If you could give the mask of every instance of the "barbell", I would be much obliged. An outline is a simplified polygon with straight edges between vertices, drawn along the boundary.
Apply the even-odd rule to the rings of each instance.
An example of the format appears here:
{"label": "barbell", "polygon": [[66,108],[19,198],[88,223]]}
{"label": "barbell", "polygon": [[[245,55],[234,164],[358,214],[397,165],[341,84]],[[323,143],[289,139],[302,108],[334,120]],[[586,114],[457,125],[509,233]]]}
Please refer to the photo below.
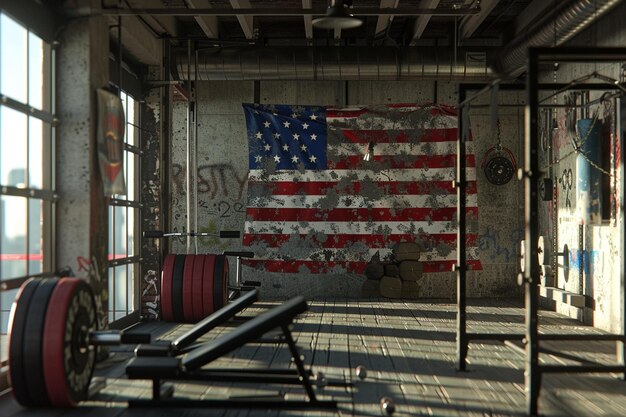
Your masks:
{"label": "barbell", "polygon": [[150,343],[150,334],[98,329],[95,299],[91,288],[85,281],[75,278],[29,279],[22,285],[12,306],[9,322],[9,375],[15,398],[21,404],[28,407],[52,406],[59,407],[70,407],[87,398],[96,358],[95,346]]}

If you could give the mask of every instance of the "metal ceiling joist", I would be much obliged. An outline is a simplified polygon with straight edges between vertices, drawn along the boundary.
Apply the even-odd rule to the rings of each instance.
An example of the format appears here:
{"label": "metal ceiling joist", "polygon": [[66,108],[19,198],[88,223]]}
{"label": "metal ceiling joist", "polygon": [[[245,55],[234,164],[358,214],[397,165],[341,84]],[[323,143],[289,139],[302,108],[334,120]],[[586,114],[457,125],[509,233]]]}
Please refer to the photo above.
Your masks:
{"label": "metal ceiling joist", "polygon": [[498,4],[499,0],[482,0],[481,5],[481,9],[480,13],[470,16],[464,17],[461,22],[460,29],[461,38],[464,39],[471,37],[476,30],[482,23],[495,7]]}
{"label": "metal ceiling joist", "polygon": [[[305,31],[305,35],[307,40],[312,40],[313,36],[312,15],[307,15],[303,16],[304,22]],[[311,9],[312,7],[312,0],[302,0],[302,8],[305,9]]]}
{"label": "metal ceiling joist", "polygon": [[[84,13],[76,12],[76,16],[92,15],[134,16],[139,15],[166,16],[277,16],[322,16],[326,14],[326,9],[300,9],[270,8],[242,8],[238,9],[212,8],[183,9],[177,8],[146,8],[142,9],[128,8],[104,8],[100,10]],[[418,16],[422,15],[437,16],[465,16],[480,13],[480,7],[465,7],[456,9],[448,8],[377,8],[370,7],[368,8],[356,8],[350,9],[350,13],[356,16]]]}
{"label": "metal ceiling joist", "polygon": [[[382,15],[378,17],[375,32],[376,36],[377,35],[384,33],[387,29],[391,23],[393,19],[393,15]],[[380,8],[397,8],[400,0],[380,0]]]}
{"label": "metal ceiling joist", "polygon": [[[217,16],[194,16],[196,21],[203,31],[208,38],[212,39],[216,39],[219,35],[218,24],[218,20]],[[186,0],[187,5],[191,9],[197,9],[199,6],[205,8],[210,8],[210,5],[207,0]]]}
{"label": "metal ceiling joist", "polygon": [[[431,15],[422,15],[417,18],[414,27],[414,32],[411,40],[410,45],[414,45],[417,40],[421,37],[430,20]],[[421,0],[420,5],[422,7],[433,9],[436,9],[439,4],[440,0]]]}
{"label": "metal ceiling joist", "polygon": [[249,0],[230,0],[233,9],[237,9],[237,14],[236,16],[243,31],[246,39],[253,39],[254,35],[253,18],[254,14],[247,14],[239,13],[239,9],[256,10],[251,8]]}

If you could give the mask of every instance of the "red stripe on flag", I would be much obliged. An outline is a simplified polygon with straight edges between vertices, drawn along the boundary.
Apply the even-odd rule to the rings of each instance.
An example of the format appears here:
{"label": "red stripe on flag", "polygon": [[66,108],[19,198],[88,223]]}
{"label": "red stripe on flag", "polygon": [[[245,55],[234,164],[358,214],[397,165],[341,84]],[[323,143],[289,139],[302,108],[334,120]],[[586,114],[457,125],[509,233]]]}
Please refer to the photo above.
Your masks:
{"label": "red stripe on flag", "polygon": [[[423,241],[431,246],[435,246],[439,244],[456,245],[456,233],[446,234],[431,234],[420,236],[409,234],[379,235],[381,234],[365,235],[341,234],[327,236],[325,240],[318,239],[315,235],[301,234],[252,234],[244,233],[243,240],[243,246],[261,245],[274,248],[279,247],[291,240],[299,240],[302,242],[310,242],[321,248],[346,248],[358,243],[366,244],[370,248],[391,248],[395,243],[408,242]],[[478,234],[466,234],[466,246],[471,247],[477,246]]]}
{"label": "red stripe on flag", "polygon": [[[246,208],[246,219],[254,221],[293,221],[316,222],[363,222],[374,221],[378,222],[395,221],[455,221],[457,209],[453,207],[448,207],[436,209],[430,208],[413,208],[399,209],[379,208],[375,209],[361,208],[342,208],[328,209],[306,208],[259,208]],[[466,207],[467,217],[477,219],[477,207]]]}
{"label": "red stripe on flag", "polygon": [[[457,116],[456,108],[452,106],[440,105],[430,105],[416,106],[415,104],[405,103],[393,103],[384,105],[384,108],[398,109],[405,108],[407,109],[407,113],[414,111],[419,111],[423,109],[429,109],[430,116],[439,116],[443,115],[448,116]],[[358,117],[367,114],[374,114],[381,113],[372,108],[350,109],[340,109],[328,108],[326,111],[327,118],[339,118]]]}
{"label": "red stripe on flag", "polygon": [[372,141],[376,143],[413,143],[436,142],[456,142],[458,138],[457,128],[443,128],[439,129],[427,129],[413,134],[405,131],[383,130],[354,130],[346,129],[342,130],[344,138],[353,143],[367,144]]}
{"label": "red stripe on flag", "polygon": [[[425,169],[442,168],[452,168],[456,167],[456,155],[451,154],[449,155],[414,155],[409,158],[405,158],[401,156],[381,155],[374,155],[371,161],[364,161],[362,155],[355,155],[344,157],[337,161],[328,160],[328,169],[366,169],[374,160],[381,169],[406,169],[421,168]],[[476,167],[474,155],[466,155],[466,166],[471,169]]]}
{"label": "red stripe on flag", "polygon": [[[241,259],[244,265],[255,267],[261,267],[266,271],[271,272],[294,273],[299,273],[306,269],[311,273],[322,273],[329,272],[337,266],[343,267],[348,273],[363,274],[367,266],[368,262],[356,261],[327,261],[285,260],[269,260]],[[423,272],[427,273],[436,272],[452,272],[456,261],[452,260],[444,261],[428,261],[422,262]],[[465,264],[469,270],[481,270],[480,260],[470,260]]]}
{"label": "red stripe on flag", "polygon": [[[262,186],[264,191],[272,195],[326,195],[331,189],[341,193],[341,195],[358,195],[361,191],[361,182],[341,183],[341,189],[338,182],[324,182],[320,181],[292,182],[283,181],[279,182],[264,182],[249,180],[249,188],[256,186]],[[452,181],[415,181],[411,182],[391,181],[377,181],[376,185],[388,195],[394,194],[401,195],[416,195],[431,194],[435,189],[438,194],[456,194],[456,188],[453,187]],[[476,181],[468,181],[466,187],[466,194],[477,194]]]}

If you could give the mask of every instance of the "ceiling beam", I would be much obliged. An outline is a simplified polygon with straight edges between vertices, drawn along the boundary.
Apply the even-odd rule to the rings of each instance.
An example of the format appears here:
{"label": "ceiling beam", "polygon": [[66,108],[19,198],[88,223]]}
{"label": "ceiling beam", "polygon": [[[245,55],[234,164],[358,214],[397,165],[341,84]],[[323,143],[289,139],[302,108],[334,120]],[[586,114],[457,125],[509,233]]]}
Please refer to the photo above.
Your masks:
{"label": "ceiling beam", "polygon": [[[309,40],[313,39],[312,15],[307,15],[303,16],[304,21],[305,33],[306,39]],[[302,8],[305,9],[312,9],[312,0],[302,0]]]}
{"label": "ceiling beam", "polygon": [[[413,34],[409,45],[414,45],[417,40],[421,37],[430,20],[431,15],[420,15],[415,21]],[[420,7],[423,7],[431,9],[436,9],[439,4],[440,0],[421,0]]]}
{"label": "ceiling beam", "polygon": [[[274,16],[322,16],[326,15],[326,9],[303,9],[267,8],[241,8],[237,9],[213,8],[182,9],[178,8],[146,8],[142,9],[132,8],[103,8],[94,12],[88,10],[72,11],[71,17],[77,17],[95,15],[132,16],[141,15],[164,16]],[[350,13],[356,16],[418,16],[422,15],[437,16],[463,16],[476,14],[480,12],[480,7],[464,7],[455,9],[449,8],[396,8],[361,7],[363,8],[351,8]],[[244,0],[230,0],[234,2],[240,2]]]}
{"label": "ceiling beam", "polygon": [[[393,15],[382,15],[378,17],[375,32],[375,36],[384,33],[387,29],[391,23],[393,19]],[[380,7],[383,8],[394,8],[394,9],[398,7],[399,0],[380,0]]]}
{"label": "ceiling beam", "polygon": [[461,39],[465,39],[471,37],[477,29],[482,23],[485,19],[492,11],[499,2],[499,0],[482,0],[480,13],[470,16],[464,17],[461,21],[460,27],[460,31]]}
{"label": "ceiling beam", "polygon": [[[194,16],[194,18],[203,31],[207,37],[211,39],[215,39],[219,37],[218,22],[217,16]],[[210,8],[210,5],[207,0],[186,0],[188,7],[195,10],[199,6],[207,8]]]}
{"label": "ceiling beam", "polygon": [[[253,18],[253,14],[243,14],[237,13],[236,17],[245,35],[246,39],[253,39],[254,37]],[[254,10],[256,9],[251,9],[250,0],[230,0],[231,6],[235,9],[243,9]]]}

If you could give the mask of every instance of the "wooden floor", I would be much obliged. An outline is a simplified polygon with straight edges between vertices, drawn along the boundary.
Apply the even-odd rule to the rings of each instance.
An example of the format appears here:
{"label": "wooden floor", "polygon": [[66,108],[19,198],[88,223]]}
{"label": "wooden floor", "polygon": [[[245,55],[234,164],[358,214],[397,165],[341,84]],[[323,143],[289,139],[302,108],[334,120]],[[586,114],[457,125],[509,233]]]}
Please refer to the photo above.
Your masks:
{"label": "wooden floor", "polygon": [[[455,305],[448,302],[391,302],[387,300],[360,300],[326,299],[311,302],[309,311],[298,318],[293,330],[306,363],[324,374],[328,380],[339,380],[352,383],[351,387],[328,387],[315,389],[320,399],[333,399],[339,402],[339,409],[333,412],[307,411],[226,410],[176,409],[127,409],[124,400],[150,396],[150,382],[130,381],[124,378],[124,364],[131,354],[130,348],[115,350],[108,360],[98,365],[96,373],[106,378],[106,387],[91,401],[74,410],[24,410],[8,395],[0,399],[0,416],[139,416],[143,417],[216,415],[221,416],[381,416],[380,397],[390,397],[395,403],[395,416],[525,416],[524,359],[521,353],[498,342],[470,344],[468,372],[455,372]],[[544,376],[539,401],[540,414],[546,416],[604,416],[611,417],[626,416],[626,383],[616,374],[553,374]],[[480,300],[469,302],[468,330],[478,332],[524,332],[523,308],[511,301]],[[175,384],[176,395],[201,399],[285,394],[289,398],[304,398],[299,387],[220,383],[209,385],[189,382]],[[254,344],[244,347],[210,365],[237,368],[270,367],[283,368],[289,366],[289,354],[285,345]],[[561,343],[551,348],[575,353],[602,363],[615,363],[615,344],[601,342]],[[540,319],[541,333],[601,332],[550,312],[542,312]],[[141,327],[164,339],[173,339],[189,327],[163,323],[143,323]],[[245,311],[242,316],[254,316],[274,304],[267,301]],[[545,363],[576,363],[556,356],[541,355]],[[369,372],[363,381],[355,376],[355,367],[364,365]],[[217,329],[204,339],[208,340],[230,330],[232,325]]]}

